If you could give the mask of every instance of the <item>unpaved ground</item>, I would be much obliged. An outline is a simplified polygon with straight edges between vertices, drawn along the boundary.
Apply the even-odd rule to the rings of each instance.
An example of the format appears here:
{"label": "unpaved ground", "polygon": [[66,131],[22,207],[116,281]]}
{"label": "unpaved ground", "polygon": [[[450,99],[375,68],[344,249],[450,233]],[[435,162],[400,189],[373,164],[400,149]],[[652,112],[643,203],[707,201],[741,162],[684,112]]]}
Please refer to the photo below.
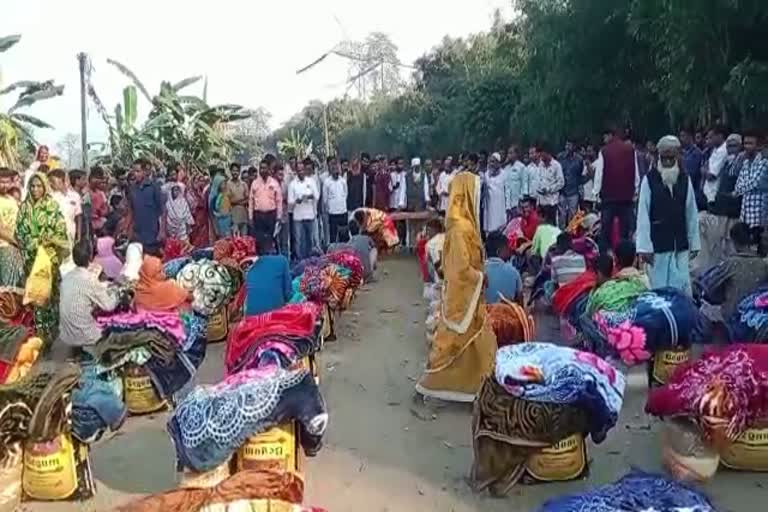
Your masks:
{"label": "unpaved ground", "polygon": [[[606,442],[598,446],[590,445],[591,470],[589,479],[571,483],[518,487],[506,500],[473,495],[464,479],[472,460],[469,406],[435,406],[427,413],[413,404],[413,385],[420,372],[425,355],[423,310],[415,260],[396,259],[383,262],[380,280],[360,293],[351,311],[345,314],[338,328],[339,341],[327,344],[319,359],[322,387],[332,416],[324,450],[308,463],[306,502],[336,512],[530,512],[549,497],[609,482],[623,475],[632,466],[648,470],[660,470],[657,422],[642,414],[646,387],[644,372],[632,372],[620,424],[610,433]],[[36,512],[103,511],[138,496],[174,488],[176,480],[173,447],[164,429],[165,415],[130,419],[121,434],[92,448],[92,460],[99,494],[85,504],[26,504],[26,510]],[[766,475],[721,471],[706,488],[722,512],[764,512],[768,501],[768,479]],[[212,346],[199,376],[202,382],[211,383],[221,379],[223,346]],[[550,318],[542,320],[539,327],[539,340],[556,340],[557,332]]]}

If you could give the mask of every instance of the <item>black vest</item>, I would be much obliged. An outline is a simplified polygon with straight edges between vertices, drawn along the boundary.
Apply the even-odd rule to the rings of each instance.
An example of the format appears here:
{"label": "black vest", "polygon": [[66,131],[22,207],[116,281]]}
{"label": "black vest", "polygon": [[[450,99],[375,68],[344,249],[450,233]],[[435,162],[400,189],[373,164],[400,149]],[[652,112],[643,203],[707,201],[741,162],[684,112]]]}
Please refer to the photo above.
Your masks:
{"label": "black vest", "polygon": [[409,211],[420,211],[425,209],[424,184],[424,180],[428,179],[427,175],[423,170],[420,174],[420,179],[418,183],[416,181],[412,171],[406,171],[406,200],[407,204],[406,209]]}
{"label": "black vest", "polygon": [[646,174],[650,191],[650,235],[655,253],[675,252],[684,251],[689,249],[686,214],[686,205],[689,182],[687,174],[681,173],[671,192],[669,188],[663,184],[660,173],[655,169]]}

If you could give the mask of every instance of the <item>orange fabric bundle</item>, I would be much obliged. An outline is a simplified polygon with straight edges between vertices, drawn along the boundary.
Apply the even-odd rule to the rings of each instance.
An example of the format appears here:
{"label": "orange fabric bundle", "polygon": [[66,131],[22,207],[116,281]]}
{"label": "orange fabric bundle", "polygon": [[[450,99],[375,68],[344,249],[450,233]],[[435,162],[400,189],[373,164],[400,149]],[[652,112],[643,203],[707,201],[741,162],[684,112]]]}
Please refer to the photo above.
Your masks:
{"label": "orange fabric bundle", "polygon": [[497,339],[497,343],[499,347],[512,344],[531,341],[535,332],[535,324],[533,318],[518,304],[507,301],[503,301],[499,303],[486,305],[489,320]]}
{"label": "orange fabric bundle", "polygon": [[208,505],[229,503],[240,500],[273,499],[294,503],[301,503],[304,491],[304,483],[293,473],[280,471],[246,470],[234,474],[214,487],[197,489],[190,488],[178,489],[146,497],[117,508],[114,512],[195,512]]}

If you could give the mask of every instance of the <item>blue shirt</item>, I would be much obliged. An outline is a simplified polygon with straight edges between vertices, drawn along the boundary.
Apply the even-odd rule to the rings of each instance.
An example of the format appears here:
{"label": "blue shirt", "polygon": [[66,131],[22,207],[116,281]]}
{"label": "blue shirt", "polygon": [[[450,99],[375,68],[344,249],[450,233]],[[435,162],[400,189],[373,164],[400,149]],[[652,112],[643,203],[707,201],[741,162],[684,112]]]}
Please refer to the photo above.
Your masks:
{"label": "blue shirt", "polygon": [[697,189],[700,184],[702,163],[703,163],[703,153],[695,144],[691,144],[688,146],[683,148],[682,160],[684,169],[692,181],[695,189]]}
{"label": "blue shirt", "polygon": [[284,306],[290,299],[292,294],[291,275],[288,259],[281,255],[265,255],[258,258],[252,265],[246,275],[245,284],[246,288],[245,309],[245,316],[261,314]]}
{"label": "blue shirt", "polygon": [[485,294],[486,303],[489,304],[500,302],[500,293],[506,299],[512,301],[517,297],[522,288],[522,281],[519,273],[512,263],[505,262],[500,258],[494,257],[486,259],[485,266],[485,272],[487,276],[488,284]]}
{"label": "blue shirt", "polygon": [[564,181],[564,185],[561,193],[566,196],[579,195],[579,188],[583,181],[583,160],[576,154],[570,155],[570,156],[564,153],[559,156],[558,160],[562,168]]}
{"label": "blue shirt", "polygon": [[130,187],[129,192],[129,199],[133,215],[133,223],[134,239],[146,246],[158,245],[159,226],[164,204],[164,198],[160,187],[156,182],[146,179],[140,184],[135,184]]}

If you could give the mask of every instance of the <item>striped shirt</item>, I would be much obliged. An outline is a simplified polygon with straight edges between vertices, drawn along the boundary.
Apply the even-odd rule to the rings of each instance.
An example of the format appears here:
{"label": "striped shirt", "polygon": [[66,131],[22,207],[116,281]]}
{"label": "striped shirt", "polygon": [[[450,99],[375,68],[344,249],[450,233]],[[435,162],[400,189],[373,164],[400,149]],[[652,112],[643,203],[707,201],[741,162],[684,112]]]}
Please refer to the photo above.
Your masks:
{"label": "striped shirt", "polygon": [[560,287],[572,281],[581,274],[586,271],[586,265],[585,258],[581,255],[569,249],[565,254],[553,257],[551,266],[552,278]]}

